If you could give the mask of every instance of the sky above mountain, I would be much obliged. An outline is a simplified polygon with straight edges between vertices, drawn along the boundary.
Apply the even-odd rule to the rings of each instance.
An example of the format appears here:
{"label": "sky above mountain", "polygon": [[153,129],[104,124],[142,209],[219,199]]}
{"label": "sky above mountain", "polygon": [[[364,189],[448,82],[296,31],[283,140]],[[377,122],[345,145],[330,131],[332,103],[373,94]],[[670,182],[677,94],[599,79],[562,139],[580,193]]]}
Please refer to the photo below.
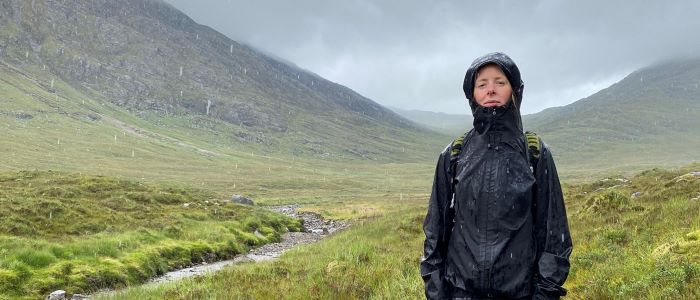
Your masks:
{"label": "sky above mountain", "polygon": [[382,104],[401,108],[454,113],[469,113],[461,87],[464,74],[469,64],[480,55],[496,51],[504,52],[513,58],[519,66],[525,83],[523,113],[533,113],[548,107],[566,105],[612,84],[636,69],[669,58],[698,55],[700,51],[700,17],[700,1],[561,1],[553,0],[531,1],[440,1],[396,0],[380,1],[360,0],[338,1],[303,0],[292,1],[188,0],[165,0],[201,24],[209,26],[233,39],[284,59],[328,79],[344,85]]}

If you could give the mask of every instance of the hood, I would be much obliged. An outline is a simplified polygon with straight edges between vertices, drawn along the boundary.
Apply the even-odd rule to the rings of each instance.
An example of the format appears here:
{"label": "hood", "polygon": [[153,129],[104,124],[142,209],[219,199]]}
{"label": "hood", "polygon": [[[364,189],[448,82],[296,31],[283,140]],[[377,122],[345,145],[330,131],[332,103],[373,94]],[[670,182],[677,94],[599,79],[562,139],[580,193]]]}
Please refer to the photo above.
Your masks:
{"label": "hood", "polygon": [[[518,67],[513,60],[504,53],[494,52],[480,57],[474,60],[466,73],[463,85],[463,89],[468,100],[474,117],[474,127],[479,133],[483,133],[492,129],[508,129],[514,132],[523,132],[522,120],[520,110],[524,86]],[[513,90],[512,102],[511,100],[505,106],[496,108],[489,108],[481,106],[473,98],[474,84],[478,70],[488,64],[494,64],[498,66],[506,76]]]}
{"label": "hood", "polygon": [[515,109],[519,112],[521,104],[524,85],[518,68],[514,61],[504,53],[496,52],[492,53],[489,53],[474,60],[468,69],[465,76],[463,84],[463,90],[469,103],[473,114],[479,106],[475,101],[473,96],[474,88],[474,82],[476,78],[477,72],[480,68],[488,64],[494,64],[498,66],[506,76],[513,90]]}

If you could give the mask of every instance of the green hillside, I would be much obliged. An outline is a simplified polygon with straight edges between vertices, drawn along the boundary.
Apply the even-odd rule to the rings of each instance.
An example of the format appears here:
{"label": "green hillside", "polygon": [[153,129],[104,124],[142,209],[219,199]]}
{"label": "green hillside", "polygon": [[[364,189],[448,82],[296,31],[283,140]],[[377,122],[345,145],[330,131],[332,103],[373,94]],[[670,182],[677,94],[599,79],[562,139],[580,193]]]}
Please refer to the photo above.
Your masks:
{"label": "green hillside", "polygon": [[61,82],[95,101],[112,104],[149,123],[171,128],[181,126],[207,128],[220,134],[219,139],[229,140],[237,148],[255,148],[278,154],[331,159],[355,158],[397,160],[409,147],[415,155],[406,159],[427,158],[433,151],[432,142],[445,140],[401,117],[389,110],[343,86],[328,81],[312,73],[284,63],[236,42],[209,28],[198,24],[168,4],[155,0],[103,1],[17,1],[3,0],[0,16],[0,58],[8,68],[19,69],[46,90],[63,98],[68,96]]}
{"label": "green hillside", "polygon": [[676,166],[699,160],[700,138],[698,131],[700,124],[700,59],[687,59],[666,62],[635,71],[619,82],[588,97],[566,106],[547,109],[539,113],[524,117],[525,127],[539,133],[552,148],[560,165],[567,170],[582,175],[590,170],[637,170],[652,166]]}

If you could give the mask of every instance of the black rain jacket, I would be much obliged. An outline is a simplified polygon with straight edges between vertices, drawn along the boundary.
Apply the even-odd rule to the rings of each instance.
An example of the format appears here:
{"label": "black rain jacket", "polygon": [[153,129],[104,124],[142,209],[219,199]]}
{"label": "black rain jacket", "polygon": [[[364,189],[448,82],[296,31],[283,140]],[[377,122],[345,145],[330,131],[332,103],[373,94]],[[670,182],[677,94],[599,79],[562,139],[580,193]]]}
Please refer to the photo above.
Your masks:
{"label": "black rain jacket", "polygon": [[[474,115],[474,128],[466,137],[453,169],[450,162],[451,146],[446,147],[438,159],[428,210],[423,227],[426,237],[424,244],[424,257],[420,264],[427,299],[463,298],[482,299],[556,299],[567,293],[562,286],[569,272],[569,257],[572,247],[563,197],[554,161],[548,148],[542,142],[539,159],[533,162],[529,158],[527,145],[522,129],[519,108],[522,96],[523,86],[517,66],[505,54],[495,53],[476,59],[467,72],[464,87]],[[472,99],[474,78],[478,69],[488,63],[496,63],[504,72],[513,86],[513,101],[502,107],[481,107]]]}

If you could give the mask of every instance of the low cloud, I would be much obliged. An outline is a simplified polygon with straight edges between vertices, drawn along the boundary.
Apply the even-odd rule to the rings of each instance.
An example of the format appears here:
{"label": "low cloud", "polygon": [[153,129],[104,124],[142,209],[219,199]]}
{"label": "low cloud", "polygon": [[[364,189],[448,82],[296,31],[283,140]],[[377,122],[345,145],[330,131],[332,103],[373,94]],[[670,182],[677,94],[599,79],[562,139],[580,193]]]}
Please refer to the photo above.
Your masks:
{"label": "low cloud", "polygon": [[618,1],[486,1],[475,3],[464,1],[320,1],[314,0],[286,1],[166,0],[199,23],[210,26],[232,38],[293,62],[328,79],[347,86],[382,104],[401,108],[448,112],[468,112],[461,86],[464,73],[473,59],[488,52],[499,51],[507,53],[518,63],[526,85],[523,112],[532,113],[548,107],[564,105],[585,97],[621,79],[635,69],[672,57],[700,54],[700,40],[696,36],[700,29],[700,1],[650,1],[640,2]]}

